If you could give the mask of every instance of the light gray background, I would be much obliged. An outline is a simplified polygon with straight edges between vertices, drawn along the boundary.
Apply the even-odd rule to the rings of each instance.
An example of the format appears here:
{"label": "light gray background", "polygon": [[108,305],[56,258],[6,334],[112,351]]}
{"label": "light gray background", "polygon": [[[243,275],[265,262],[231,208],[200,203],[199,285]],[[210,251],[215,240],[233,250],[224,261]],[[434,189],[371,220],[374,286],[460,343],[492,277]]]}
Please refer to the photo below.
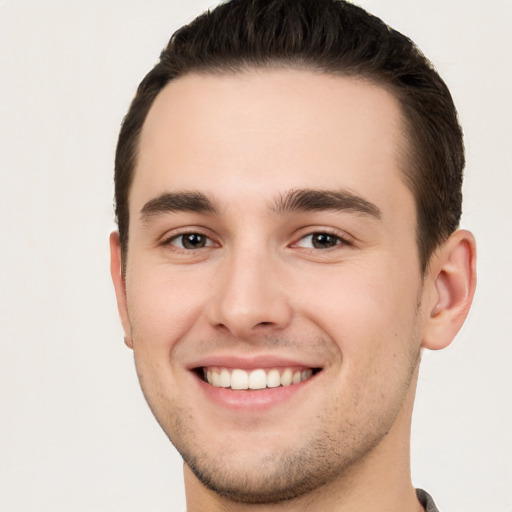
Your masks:
{"label": "light gray background", "polygon": [[[44,0],[0,0],[0,313],[0,512],[102,512],[179,511],[185,509],[180,460],[152,417],[138,387],[130,351],[123,344],[108,269],[107,237],[112,228],[112,161],[119,124],[139,81],[156,60],[172,31],[215,2],[205,0],[100,1]],[[444,512],[512,512],[512,174],[511,170],[512,0],[360,0],[362,5],[414,39],[434,62],[452,90],[465,129],[468,161],[463,226],[473,230],[479,242],[479,284],[471,316],[453,345],[445,351],[425,354],[413,427],[412,454],[414,484],[429,489]]]}

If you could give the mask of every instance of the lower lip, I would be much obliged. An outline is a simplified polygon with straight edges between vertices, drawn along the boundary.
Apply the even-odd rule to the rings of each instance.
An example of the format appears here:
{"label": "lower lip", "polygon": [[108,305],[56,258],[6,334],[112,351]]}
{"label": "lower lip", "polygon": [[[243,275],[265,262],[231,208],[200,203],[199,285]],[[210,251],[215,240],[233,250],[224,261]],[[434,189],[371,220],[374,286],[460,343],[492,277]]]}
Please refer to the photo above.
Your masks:
{"label": "lower lip", "polygon": [[199,376],[194,375],[202,391],[206,394],[207,398],[216,404],[229,409],[242,410],[261,411],[283,403],[304,390],[317,378],[318,373],[309,379],[303,382],[286,386],[281,386],[274,388],[268,388],[257,390],[233,390],[230,388],[215,387],[204,381]]}

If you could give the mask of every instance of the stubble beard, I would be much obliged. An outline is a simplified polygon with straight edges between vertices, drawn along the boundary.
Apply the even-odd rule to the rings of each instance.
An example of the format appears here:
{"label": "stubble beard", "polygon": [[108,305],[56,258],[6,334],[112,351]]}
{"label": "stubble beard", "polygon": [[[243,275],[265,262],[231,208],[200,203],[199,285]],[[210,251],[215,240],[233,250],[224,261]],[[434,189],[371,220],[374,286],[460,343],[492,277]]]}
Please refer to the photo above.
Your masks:
{"label": "stubble beard", "polygon": [[365,421],[366,431],[362,431],[360,424],[348,422],[334,432],[326,429],[321,425],[334,425],[343,417],[342,411],[334,409],[318,418],[312,418],[317,428],[310,431],[311,435],[308,439],[269,455],[255,456],[251,462],[244,465],[236,454],[213,456],[196,442],[192,419],[187,411],[174,410],[173,428],[163,428],[185,462],[202,485],[219,496],[234,503],[269,505],[296,499],[321,488],[336,480],[337,485],[343,481],[349,482],[349,475],[354,475],[358,465],[367,461],[371,452],[386,436],[395,422],[419,364],[420,356],[419,350],[403,385],[403,395],[396,409],[388,412],[385,418],[377,414],[370,414]]}
{"label": "stubble beard", "polygon": [[[239,453],[213,453],[207,450],[215,443],[199,442],[201,436],[197,435],[195,421],[185,404],[170,404],[161,392],[155,402],[145,390],[143,375],[138,374],[145,397],[156,419],[189,468],[202,485],[228,501],[247,504],[274,504],[299,498],[334,481],[338,483],[349,478],[388,434],[399,414],[419,367],[421,352],[417,336],[418,332],[414,332],[409,353],[404,356],[403,364],[408,367],[395,387],[392,407],[369,409],[362,420],[354,421],[346,403],[339,403],[310,418],[315,427],[309,429],[309,436],[295,444],[265,455],[256,453],[245,463]],[[326,426],[334,426],[330,431]]]}
{"label": "stubble beard", "polygon": [[332,440],[325,440],[321,434],[315,439],[310,439],[307,443],[255,461],[251,468],[245,468],[245,471],[228,461],[218,460],[214,462],[206,454],[198,455],[191,454],[184,450],[179,450],[185,462],[200,482],[208,489],[231,502],[247,504],[274,504],[298,498],[324,486],[334,479],[341,477],[358,459],[366,454],[377,444],[376,440],[366,439],[357,454],[353,453],[338,444],[337,453],[333,455]]}

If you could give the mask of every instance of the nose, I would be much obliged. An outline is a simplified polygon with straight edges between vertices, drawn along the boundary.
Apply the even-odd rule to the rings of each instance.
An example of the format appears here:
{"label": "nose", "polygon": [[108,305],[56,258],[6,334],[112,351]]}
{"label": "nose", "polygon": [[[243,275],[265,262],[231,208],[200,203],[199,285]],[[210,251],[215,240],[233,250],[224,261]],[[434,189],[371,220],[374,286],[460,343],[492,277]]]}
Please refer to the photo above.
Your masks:
{"label": "nose", "polygon": [[233,254],[222,263],[222,268],[216,278],[217,287],[210,301],[207,314],[209,322],[213,327],[227,331],[233,336],[239,338],[246,338],[257,333],[278,331],[284,329],[289,323],[292,317],[292,310],[289,300],[283,274],[280,270],[277,258],[262,251],[241,251]]}

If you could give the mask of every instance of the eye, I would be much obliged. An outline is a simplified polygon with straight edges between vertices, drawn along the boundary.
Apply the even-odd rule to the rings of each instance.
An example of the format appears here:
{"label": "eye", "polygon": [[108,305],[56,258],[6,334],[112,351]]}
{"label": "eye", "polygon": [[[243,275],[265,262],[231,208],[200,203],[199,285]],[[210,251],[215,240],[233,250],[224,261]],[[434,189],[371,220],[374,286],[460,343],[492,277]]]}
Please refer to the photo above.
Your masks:
{"label": "eye", "polygon": [[215,245],[213,241],[208,237],[202,234],[198,233],[185,233],[173,237],[169,239],[167,243],[178,248],[183,249],[190,250],[199,249],[207,247],[211,247]]}
{"label": "eye", "polygon": [[329,249],[338,245],[345,244],[349,244],[345,240],[338,236],[330,233],[324,232],[318,232],[307,235],[301,238],[295,245],[299,247],[308,248],[320,249],[322,250]]}

